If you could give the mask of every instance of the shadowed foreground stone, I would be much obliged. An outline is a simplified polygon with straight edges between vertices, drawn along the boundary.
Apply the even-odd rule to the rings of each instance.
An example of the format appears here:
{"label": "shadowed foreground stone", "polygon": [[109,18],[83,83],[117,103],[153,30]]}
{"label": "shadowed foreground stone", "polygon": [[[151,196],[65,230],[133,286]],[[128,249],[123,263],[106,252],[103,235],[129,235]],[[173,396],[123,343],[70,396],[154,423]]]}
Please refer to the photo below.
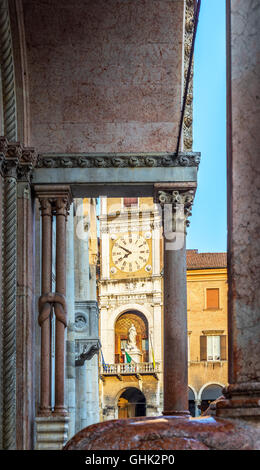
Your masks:
{"label": "shadowed foreground stone", "polygon": [[65,446],[63,450],[183,450],[260,450],[260,423],[253,422],[251,423],[241,420],[221,419],[210,416],[195,418],[187,418],[159,416],[158,418],[150,417],[117,420],[113,420],[95,424],[85,428],[75,435]]}

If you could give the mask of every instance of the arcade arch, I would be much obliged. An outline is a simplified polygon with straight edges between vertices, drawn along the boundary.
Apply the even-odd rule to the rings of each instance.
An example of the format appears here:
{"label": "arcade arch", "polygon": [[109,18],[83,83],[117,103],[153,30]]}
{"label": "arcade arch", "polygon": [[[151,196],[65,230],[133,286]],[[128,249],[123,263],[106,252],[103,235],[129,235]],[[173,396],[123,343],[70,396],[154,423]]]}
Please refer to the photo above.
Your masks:
{"label": "arcade arch", "polygon": [[136,417],[141,416],[146,416],[146,399],[142,391],[137,388],[133,387],[128,387],[122,392],[119,397],[117,402],[118,410],[118,418],[120,419]]}

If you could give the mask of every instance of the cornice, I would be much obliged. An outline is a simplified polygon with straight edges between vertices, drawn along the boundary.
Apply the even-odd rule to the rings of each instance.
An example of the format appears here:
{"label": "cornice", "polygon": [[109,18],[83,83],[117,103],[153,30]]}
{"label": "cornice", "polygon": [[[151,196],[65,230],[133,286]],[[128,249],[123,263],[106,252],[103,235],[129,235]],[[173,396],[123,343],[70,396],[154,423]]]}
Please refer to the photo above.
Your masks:
{"label": "cornice", "polygon": [[227,268],[205,268],[203,269],[193,269],[191,270],[187,269],[187,281],[201,281],[205,282],[214,280],[219,281],[227,281]]}
{"label": "cornice", "polygon": [[91,153],[69,154],[40,154],[35,168],[109,168],[162,167],[175,167],[179,166],[184,167],[198,167],[200,162],[200,152],[180,152],[178,156],[174,153],[107,153]]}

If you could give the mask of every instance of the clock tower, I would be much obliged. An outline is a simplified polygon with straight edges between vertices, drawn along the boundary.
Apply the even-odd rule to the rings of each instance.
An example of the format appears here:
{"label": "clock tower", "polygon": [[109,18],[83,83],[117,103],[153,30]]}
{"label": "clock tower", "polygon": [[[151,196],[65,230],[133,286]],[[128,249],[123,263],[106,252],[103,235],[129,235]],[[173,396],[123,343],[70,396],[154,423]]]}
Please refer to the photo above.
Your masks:
{"label": "clock tower", "polygon": [[[98,291],[100,311],[100,333],[103,358],[100,364],[100,404],[104,420],[120,417],[143,416],[152,416],[161,412],[162,406],[162,260],[161,219],[159,209],[152,198],[100,198],[100,277]],[[135,330],[135,352],[128,346],[131,328]]]}

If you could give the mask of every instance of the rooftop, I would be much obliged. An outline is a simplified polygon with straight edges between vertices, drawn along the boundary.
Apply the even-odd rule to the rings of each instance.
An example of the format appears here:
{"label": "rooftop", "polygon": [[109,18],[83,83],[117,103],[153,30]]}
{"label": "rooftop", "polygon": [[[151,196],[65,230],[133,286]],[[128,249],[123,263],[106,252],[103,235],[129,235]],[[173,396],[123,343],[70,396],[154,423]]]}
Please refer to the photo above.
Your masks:
{"label": "rooftop", "polygon": [[213,268],[227,268],[227,252],[213,253],[198,253],[197,249],[192,250],[187,250],[187,270],[196,269],[200,269],[204,268],[208,269]]}

